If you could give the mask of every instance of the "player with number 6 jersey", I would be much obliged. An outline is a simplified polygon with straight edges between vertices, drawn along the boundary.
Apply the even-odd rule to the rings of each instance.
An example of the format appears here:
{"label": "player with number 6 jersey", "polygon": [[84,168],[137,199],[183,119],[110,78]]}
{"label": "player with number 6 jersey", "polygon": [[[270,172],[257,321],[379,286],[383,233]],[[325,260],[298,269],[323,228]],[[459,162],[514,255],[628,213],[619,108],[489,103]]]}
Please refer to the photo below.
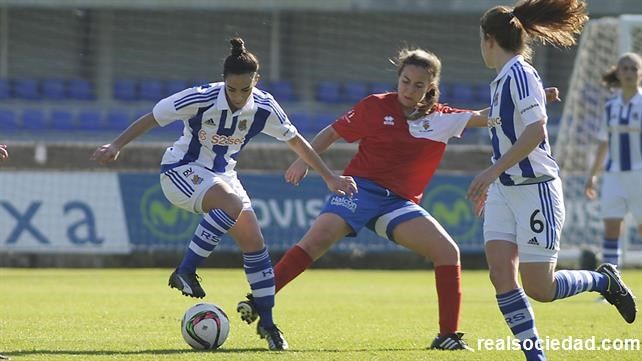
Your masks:
{"label": "player with number 6 jersey", "polygon": [[[473,202],[478,213],[484,212],[484,232],[486,257],[499,308],[512,333],[518,341],[527,360],[546,360],[527,295],[540,302],[548,302],[573,296],[586,291],[600,292],[610,303],[614,304],[627,323],[635,321],[636,309],[634,298],[613,264],[603,264],[595,271],[556,270],[560,236],[565,216],[563,193],[557,165],[551,154],[546,127],[547,117],[543,85],[535,69],[527,61],[532,53],[528,43],[533,38],[555,45],[568,46],[575,44],[575,35],[579,33],[587,19],[585,2],[578,0],[533,0],[520,2],[514,7],[498,6],[489,10],[482,16],[480,26],[480,45],[482,57],[486,65],[498,73],[491,83],[491,107],[489,113],[489,132],[493,149],[492,165],[474,178],[468,190],[468,196]],[[518,270],[524,288],[519,287]]]}

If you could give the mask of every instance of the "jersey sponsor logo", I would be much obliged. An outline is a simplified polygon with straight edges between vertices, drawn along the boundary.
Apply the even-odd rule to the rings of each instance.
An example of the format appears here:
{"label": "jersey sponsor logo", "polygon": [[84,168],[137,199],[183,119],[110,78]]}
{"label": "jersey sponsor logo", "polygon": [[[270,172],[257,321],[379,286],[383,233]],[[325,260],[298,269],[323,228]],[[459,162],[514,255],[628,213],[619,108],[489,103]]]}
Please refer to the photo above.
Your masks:
{"label": "jersey sponsor logo", "polygon": [[499,117],[489,117],[487,124],[488,128],[492,128],[497,126],[501,126],[502,124],[501,117],[497,116]]}
{"label": "jersey sponsor logo", "polygon": [[394,121],[394,117],[389,115],[385,116],[384,115],[384,119],[383,124],[386,125],[391,125],[391,126],[395,124]]}
{"label": "jersey sponsor logo", "polygon": [[538,104],[532,104],[526,107],[522,110],[521,109],[520,114],[523,114],[529,110],[533,109],[534,108],[538,107]]}
{"label": "jersey sponsor logo", "polygon": [[354,213],[356,211],[357,205],[351,198],[338,196],[334,195],[329,204],[333,205],[347,208],[349,210]]}
{"label": "jersey sponsor logo", "polygon": [[215,134],[211,135],[208,139],[207,131],[201,129],[199,132],[199,140],[203,142],[209,139],[212,145],[239,145],[244,143],[246,137],[235,137],[223,135]]}

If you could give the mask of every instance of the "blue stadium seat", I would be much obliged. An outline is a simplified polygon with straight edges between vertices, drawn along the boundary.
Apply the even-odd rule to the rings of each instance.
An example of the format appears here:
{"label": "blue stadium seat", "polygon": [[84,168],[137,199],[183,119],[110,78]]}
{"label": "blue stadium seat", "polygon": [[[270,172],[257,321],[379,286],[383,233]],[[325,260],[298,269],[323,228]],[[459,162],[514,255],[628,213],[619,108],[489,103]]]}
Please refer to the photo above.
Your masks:
{"label": "blue stadium seat", "polygon": [[0,79],[0,100],[4,100],[9,98],[11,97],[9,80],[5,79]]}
{"label": "blue stadium seat", "polygon": [[330,124],[331,124],[340,116],[335,113],[318,113],[314,118],[309,130],[312,133],[316,133],[318,132]]}
{"label": "blue stadium seat", "polygon": [[58,130],[71,130],[76,128],[76,126],[73,115],[70,111],[64,110],[52,110],[50,118],[51,129]]}
{"label": "blue stadium seat", "polygon": [[389,92],[396,91],[394,86],[390,84],[386,83],[377,82],[375,83],[371,83],[370,86],[369,90],[369,94],[377,94]]}
{"label": "blue stadium seat", "polygon": [[47,119],[45,113],[42,109],[25,109],[22,114],[22,128],[26,129],[37,130],[43,130],[49,127],[48,126]]}
{"label": "blue stadium seat", "polygon": [[269,90],[268,90],[278,102],[292,102],[298,100],[294,90],[292,83],[286,80],[280,80],[276,81],[270,82],[268,86]]}
{"label": "blue stadium seat", "polygon": [[45,99],[56,100],[60,100],[66,98],[65,89],[65,84],[64,80],[60,79],[46,79],[41,82],[43,96]]}
{"label": "blue stadium seat", "polygon": [[139,84],[140,99],[143,100],[153,101],[157,101],[164,97],[163,83],[159,80],[148,79],[146,80],[141,80]]}
{"label": "blue stadium seat", "polygon": [[345,83],[343,87],[343,98],[346,102],[351,103],[355,103],[361,100],[368,95],[368,87],[365,82],[355,81],[351,81]]}
{"label": "blue stadium seat", "polygon": [[14,94],[16,98],[31,100],[37,100],[41,98],[40,93],[38,88],[38,84],[37,80],[33,79],[15,79],[13,86]]}
{"label": "blue stadium seat", "polygon": [[14,111],[6,109],[0,109],[0,131],[5,132],[17,131],[19,127],[18,120]]}
{"label": "blue stadium seat", "polygon": [[309,116],[308,112],[294,112],[289,114],[289,118],[295,126],[299,132],[303,133],[308,134],[312,133],[313,123],[314,118]]}
{"label": "blue stadium seat", "polygon": [[334,81],[322,81],[317,84],[316,91],[316,99],[321,102],[328,103],[342,103],[340,84]]}
{"label": "blue stadium seat", "polygon": [[82,79],[71,79],[68,83],[68,87],[67,89],[68,93],[68,97],[75,100],[92,100],[96,98],[93,92],[92,87],[89,81]]}
{"label": "blue stadium seat", "polygon": [[179,92],[188,88],[189,87],[187,81],[181,80],[169,80],[165,82],[165,88],[163,96],[165,96],[166,97]]}
{"label": "blue stadium seat", "polygon": [[452,85],[448,83],[440,83],[439,90],[440,88],[440,97],[439,102],[442,103],[446,103],[450,105],[452,101]]}
{"label": "blue stadium seat", "polygon": [[139,100],[139,96],[136,85],[135,81],[128,79],[120,80],[115,81],[113,88],[113,97],[118,100],[125,101],[134,101]]}
{"label": "blue stadium seat", "polygon": [[459,108],[469,106],[476,102],[474,91],[472,86],[468,84],[458,83],[452,85],[452,105]]}
{"label": "blue stadium seat", "polygon": [[132,119],[129,111],[122,109],[117,109],[108,111],[107,116],[107,122],[106,127],[111,130],[121,131],[126,129],[135,119]]}
{"label": "blue stadium seat", "polygon": [[88,130],[92,131],[104,129],[104,125],[102,121],[102,116],[100,111],[96,110],[83,110],[78,113],[77,121],[78,119],[78,124],[77,128],[83,130]]}

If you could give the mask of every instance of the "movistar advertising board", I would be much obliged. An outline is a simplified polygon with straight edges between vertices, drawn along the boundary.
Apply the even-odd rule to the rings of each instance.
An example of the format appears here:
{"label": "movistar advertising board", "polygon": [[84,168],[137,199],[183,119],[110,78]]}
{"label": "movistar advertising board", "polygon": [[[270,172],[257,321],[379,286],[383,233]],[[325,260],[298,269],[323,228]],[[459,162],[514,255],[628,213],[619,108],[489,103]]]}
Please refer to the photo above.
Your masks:
{"label": "movistar advertising board", "polygon": [[[315,219],[329,195],[327,188],[320,178],[313,176],[306,179],[297,188],[285,182],[281,174],[243,174],[239,177],[250,197],[265,239],[271,249],[287,249],[301,238]],[[159,176],[155,174],[131,174],[119,174],[120,185],[131,243],[135,248],[182,247],[189,241],[201,217],[181,210],[173,206],[165,199],[159,184]],[[483,243],[481,228],[481,219],[474,216],[469,203],[465,198],[466,189],[472,178],[467,176],[436,176],[426,191],[422,204],[448,231],[459,244],[462,250],[481,250]],[[391,242],[380,238],[368,230],[362,230],[356,238],[346,238],[338,242],[334,251],[381,251],[399,248]],[[232,239],[226,238],[219,245],[219,249],[238,249]]]}

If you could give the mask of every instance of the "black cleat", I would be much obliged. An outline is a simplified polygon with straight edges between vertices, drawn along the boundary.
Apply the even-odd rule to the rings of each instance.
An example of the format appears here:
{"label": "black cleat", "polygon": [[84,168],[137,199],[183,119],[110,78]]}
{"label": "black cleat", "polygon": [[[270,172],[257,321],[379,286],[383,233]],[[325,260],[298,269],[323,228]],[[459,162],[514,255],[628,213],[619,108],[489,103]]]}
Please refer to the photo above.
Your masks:
{"label": "black cleat", "polygon": [[604,263],[597,268],[596,272],[601,273],[607,276],[609,281],[607,289],[602,295],[610,304],[614,305],[627,323],[632,323],[635,321],[637,310],[635,301],[635,297],[623,281],[619,272],[615,266],[608,263]]}
{"label": "black cleat", "polygon": [[462,338],[465,333],[457,332],[452,334],[440,337],[439,335],[435,338],[429,348],[435,350],[465,350],[473,352],[474,350],[466,344],[466,343]]}
{"label": "black cleat", "polygon": [[252,323],[258,319],[259,315],[254,304],[253,297],[251,293],[246,295],[247,300],[240,301],[237,305],[237,311],[239,314],[241,319],[248,324]]}
{"label": "black cleat", "polygon": [[180,290],[183,295],[196,298],[203,298],[206,294],[202,288],[199,282],[200,278],[196,273],[191,274],[179,272],[177,268],[170,276],[168,283],[170,287]]}
{"label": "black cleat", "polygon": [[259,324],[257,324],[257,333],[261,339],[266,339],[270,350],[277,351],[288,350],[289,346],[282,333],[275,324],[272,329],[267,329],[263,327]]}

